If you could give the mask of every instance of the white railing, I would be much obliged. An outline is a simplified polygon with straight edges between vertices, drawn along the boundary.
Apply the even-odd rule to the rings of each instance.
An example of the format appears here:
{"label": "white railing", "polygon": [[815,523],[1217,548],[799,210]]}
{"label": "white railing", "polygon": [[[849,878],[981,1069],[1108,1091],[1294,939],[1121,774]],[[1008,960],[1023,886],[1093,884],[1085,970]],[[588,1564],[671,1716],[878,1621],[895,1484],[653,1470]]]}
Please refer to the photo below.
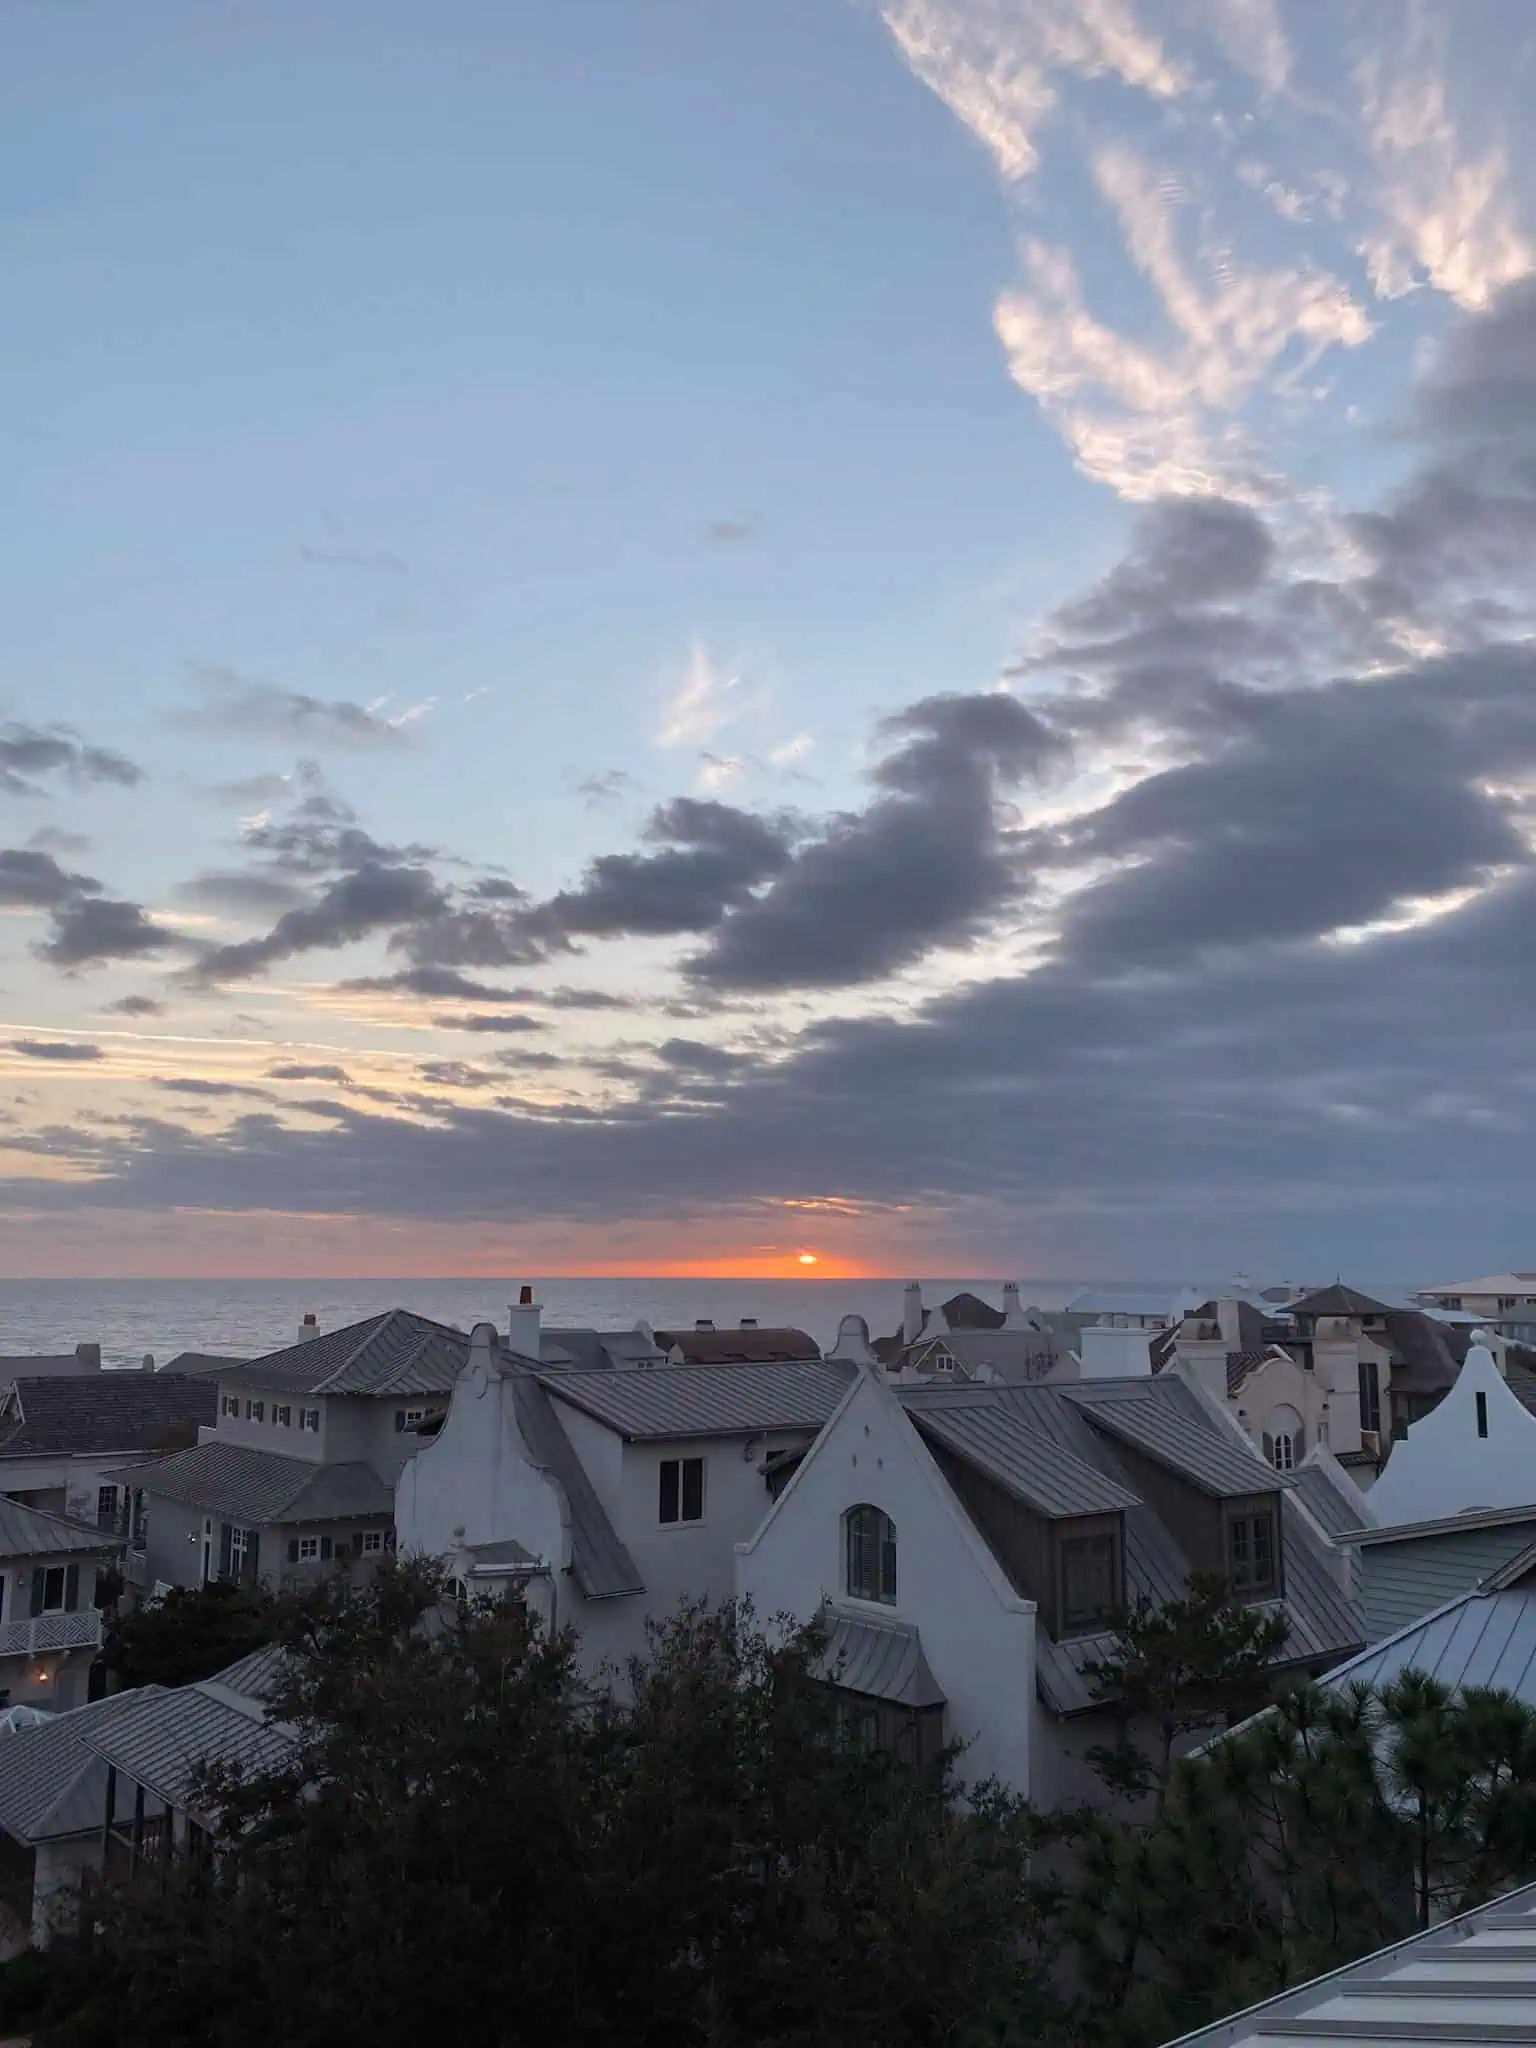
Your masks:
{"label": "white railing", "polygon": [[91,1608],[72,1612],[50,1613],[0,1626],[0,1655],[23,1655],[97,1647],[102,1639],[102,1622],[99,1610]]}

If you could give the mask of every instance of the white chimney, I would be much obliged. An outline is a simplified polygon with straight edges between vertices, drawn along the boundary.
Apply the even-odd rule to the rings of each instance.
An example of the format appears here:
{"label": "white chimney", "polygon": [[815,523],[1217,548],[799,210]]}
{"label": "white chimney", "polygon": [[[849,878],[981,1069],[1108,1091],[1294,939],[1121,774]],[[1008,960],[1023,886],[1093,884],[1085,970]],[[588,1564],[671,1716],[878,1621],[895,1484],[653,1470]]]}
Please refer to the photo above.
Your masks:
{"label": "white chimney", "polygon": [[509,1308],[509,1347],[514,1354],[533,1361],[539,1361],[542,1355],[540,1350],[542,1306],[534,1301],[533,1287],[525,1284],[520,1287],[518,1302]]}
{"label": "white chimney", "polygon": [[903,1306],[902,1340],[904,1345],[911,1345],[917,1342],[923,1331],[924,1313],[920,1282],[914,1281],[905,1284]]}
{"label": "white chimney", "polygon": [[297,1342],[302,1344],[315,1338],[320,1334],[317,1315],[313,1313],[306,1313],[301,1321],[298,1333]]}
{"label": "white chimney", "polygon": [[1025,1328],[1026,1324],[1021,1305],[1019,1284],[1011,1281],[1004,1284],[1003,1291],[1004,1328],[1014,1330]]}
{"label": "white chimney", "polygon": [[155,1369],[155,1361],[153,1353],[147,1353],[142,1356],[141,1369],[147,1373],[153,1373]]}

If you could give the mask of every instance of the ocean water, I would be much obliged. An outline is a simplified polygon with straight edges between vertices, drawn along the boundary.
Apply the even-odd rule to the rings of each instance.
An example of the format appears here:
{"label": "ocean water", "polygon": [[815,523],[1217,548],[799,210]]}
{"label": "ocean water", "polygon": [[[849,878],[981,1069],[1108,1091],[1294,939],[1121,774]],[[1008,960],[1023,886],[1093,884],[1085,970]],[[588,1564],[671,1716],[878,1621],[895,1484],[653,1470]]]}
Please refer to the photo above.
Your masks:
{"label": "ocean water", "polygon": [[[106,1364],[138,1366],[146,1352],[162,1364],[183,1349],[253,1357],[296,1341],[304,1314],[316,1314],[321,1330],[334,1329],[398,1305],[466,1330],[484,1319],[505,1327],[507,1303],[517,1298],[518,1280],[436,1278],[392,1280],[0,1280],[0,1354],[70,1351],[79,1342],[100,1342]],[[806,1281],[625,1279],[544,1279],[535,1286],[548,1324],[629,1327],[642,1318],[654,1327],[677,1327],[705,1317],[723,1325],[753,1315],[762,1323],[803,1327],[825,1348],[844,1314],[862,1314],[876,1336],[900,1327],[902,1280]],[[925,1299],[931,1306],[965,1286],[1000,1304],[1001,1280],[925,1280]],[[1028,1283],[1024,1298],[1044,1307],[1059,1307],[1084,1281]]]}

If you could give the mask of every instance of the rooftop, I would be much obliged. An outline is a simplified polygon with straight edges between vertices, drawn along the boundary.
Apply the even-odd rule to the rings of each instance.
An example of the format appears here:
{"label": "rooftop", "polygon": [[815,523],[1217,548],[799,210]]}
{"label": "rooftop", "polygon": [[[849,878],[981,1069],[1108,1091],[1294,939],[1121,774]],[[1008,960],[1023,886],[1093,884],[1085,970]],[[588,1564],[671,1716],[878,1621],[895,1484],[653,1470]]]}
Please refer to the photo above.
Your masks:
{"label": "rooftop", "polygon": [[220,1376],[226,1384],[251,1386],[299,1394],[351,1394],[376,1396],[449,1392],[467,1360],[469,1339],[465,1333],[402,1309],[393,1309],[237,1366]]}
{"label": "rooftop", "polygon": [[1508,2044],[1520,2048],[1536,2039],[1536,1885],[1503,1896],[1484,1906],[1168,2044],[1168,2048],[1260,2048],[1286,2042],[1292,2048],[1360,2048],[1373,2042],[1380,2048],[1449,2048],[1449,2044]]}
{"label": "rooftop", "polygon": [[214,1679],[172,1689],[152,1685],[121,1693],[62,1717],[83,1747],[172,1806],[185,1811],[194,1799],[201,1771],[219,1766],[250,1772],[279,1768],[293,1755],[294,1739],[289,1731],[268,1721],[264,1704]]}
{"label": "rooftop", "polygon": [[1322,1317],[1351,1317],[1389,1314],[1392,1306],[1339,1282],[1296,1299],[1286,1305],[1291,1313],[1297,1316]]}
{"label": "rooftop", "polygon": [[225,1374],[248,1363],[244,1358],[190,1351],[184,1351],[169,1360],[161,1371],[172,1374],[201,1374],[206,1373]]}
{"label": "rooftop", "polygon": [[0,1494],[0,1558],[8,1559],[69,1553],[107,1553],[117,1548],[116,1534],[29,1506]]}
{"label": "rooftop", "polygon": [[0,1409],[0,1460],[156,1450],[181,1434],[216,1421],[217,1388],[211,1380],[165,1373],[101,1373],[15,1381]]}
{"label": "rooftop", "polygon": [[129,1471],[145,1492],[229,1517],[245,1525],[345,1519],[393,1513],[393,1493],[367,1464],[360,1462],[324,1464],[213,1440]]}
{"label": "rooftop", "polygon": [[663,1351],[680,1350],[687,1365],[708,1365],[820,1360],[821,1348],[807,1332],[790,1326],[775,1327],[750,1325],[671,1329],[654,1331],[655,1342]]}
{"label": "rooftop", "polygon": [[850,1364],[820,1359],[743,1365],[686,1364],[626,1374],[547,1374],[542,1381],[556,1399],[591,1415],[631,1441],[750,1434],[775,1429],[820,1429],[846,1391],[855,1370]]}

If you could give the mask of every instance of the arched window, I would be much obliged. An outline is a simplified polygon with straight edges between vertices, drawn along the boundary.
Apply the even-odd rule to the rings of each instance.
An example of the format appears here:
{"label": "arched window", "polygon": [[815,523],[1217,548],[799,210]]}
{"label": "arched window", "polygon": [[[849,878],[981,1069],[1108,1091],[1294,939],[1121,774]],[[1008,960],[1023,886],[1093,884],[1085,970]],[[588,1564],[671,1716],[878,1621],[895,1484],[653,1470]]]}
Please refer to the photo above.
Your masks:
{"label": "arched window", "polygon": [[850,1597],[890,1604],[896,1604],[896,1525],[883,1511],[869,1504],[860,1504],[850,1509],[845,1516],[846,1558],[846,1590]]}
{"label": "arched window", "polygon": [[1290,1472],[1305,1454],[1305,1434],[1301,1416],[1292,1408],[1282,1405],[1275,1409],[1270,1419],[1270,1429],[1265,1432],[1263,1447],[1267,1460],[1279,1472]]}

